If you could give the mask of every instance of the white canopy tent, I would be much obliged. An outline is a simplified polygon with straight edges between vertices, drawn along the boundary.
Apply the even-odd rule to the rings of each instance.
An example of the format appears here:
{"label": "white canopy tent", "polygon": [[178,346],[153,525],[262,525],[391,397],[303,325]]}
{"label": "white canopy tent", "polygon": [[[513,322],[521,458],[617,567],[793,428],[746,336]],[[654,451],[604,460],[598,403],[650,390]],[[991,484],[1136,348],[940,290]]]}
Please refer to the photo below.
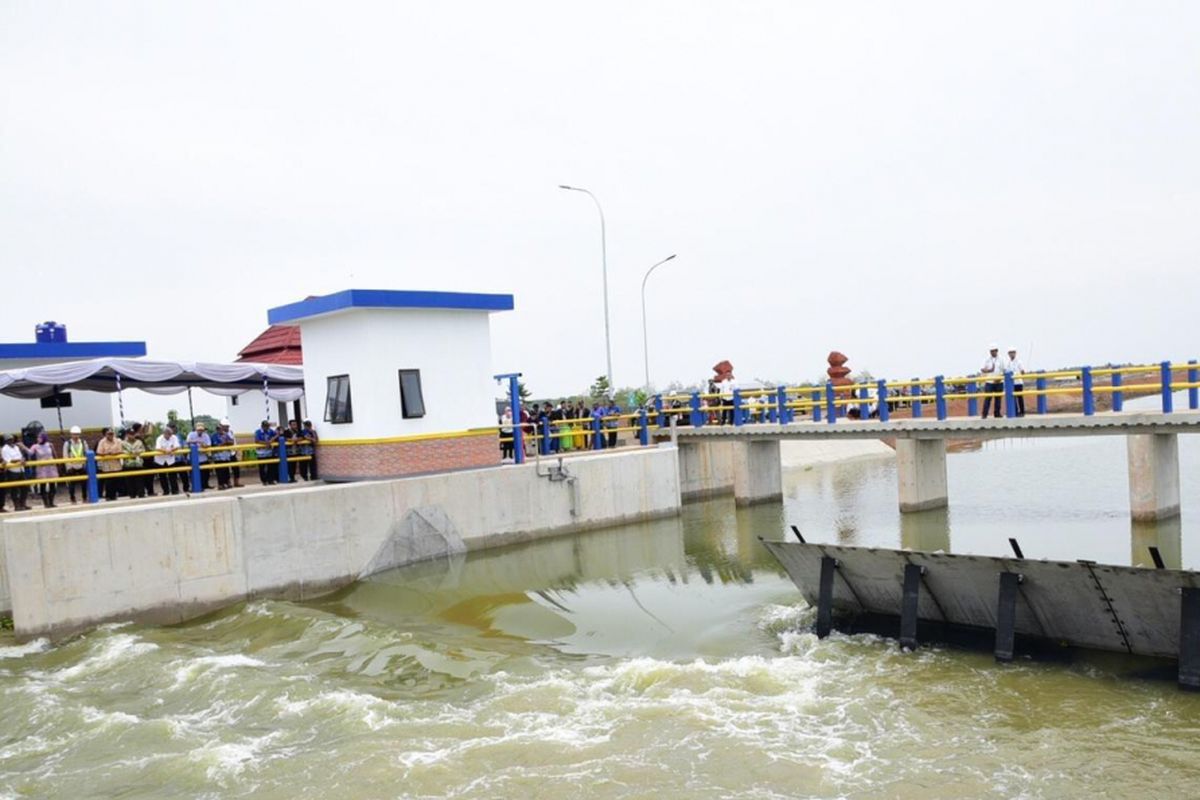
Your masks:
{"label": "white canopy tent", "polygon": [[283,402],[296,401],[304,395],[303,368],[296,366],[245,362],[225,363],[209,363],[110,358],[91,359],[0,371],[0,394],[29,399],[48,397],[70,389],[112,393],[134,388],[154,394],[167,395],[184,392],[191,388],[199,388],[216,395],[233,396],[253,390],[263,391],[269,398]]}

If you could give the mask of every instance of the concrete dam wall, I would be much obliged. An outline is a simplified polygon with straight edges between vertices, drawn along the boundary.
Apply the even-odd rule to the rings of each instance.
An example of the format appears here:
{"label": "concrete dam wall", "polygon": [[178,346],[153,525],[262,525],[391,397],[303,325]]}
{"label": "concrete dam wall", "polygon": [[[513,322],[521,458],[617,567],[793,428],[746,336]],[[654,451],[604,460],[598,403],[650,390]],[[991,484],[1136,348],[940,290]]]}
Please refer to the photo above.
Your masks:
{"label": "concrete dam wall", "polygon": [[242,599],[269,595],[301,600],[331,591],[375,572],[453,553],[564,533],[677,514],[681,506],[679,466],[674,446],[566,459],[565,474],[552,474],[554,461],[395,480],[305,487],[283,492],[201,498],[12,520],[3,523],[3,574],[13,616],[17,637],[60,636],[106,621],[131,619],[159,623],[176,623]]}

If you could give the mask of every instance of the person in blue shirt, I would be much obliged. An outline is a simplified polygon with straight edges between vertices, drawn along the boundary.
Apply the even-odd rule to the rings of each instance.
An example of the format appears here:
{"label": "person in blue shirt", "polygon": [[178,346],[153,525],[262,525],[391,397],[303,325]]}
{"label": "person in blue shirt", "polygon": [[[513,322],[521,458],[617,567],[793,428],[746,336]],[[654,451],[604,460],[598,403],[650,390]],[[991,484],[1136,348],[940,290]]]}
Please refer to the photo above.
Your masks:
{"label": "person in blue shirt", "polygon": [[259,461],[259,474],[261,485],[272,485],[278,482],[278,462],[262,463],[266,460],[278,457],[276,444],[278,440],[278,434],[272,427],[269,420],[263,419],[259,429],[255,431],[256,456]]}
{"label": "person in blue shirt", "polygon": [[301,433],[305,442],[300,449],[300,455],[309,457],[309,461],[301,461],[299,467],[300,476],[305,480],[318,480],[315,446],[318,440],[318,435],[313,426],[312,420],[304,420]]}
{"label": "person in blue shirt", "polygon": [[620,406],[614,401],[609,401],[605,413],[606,417],[605,421],[605,425],[608,429],[607,436],[607,447],[611,449],[617,447],[618,432],[616,429],[621,427],[621,421],[618,417],[622,412]]}
{"label": "person in blue shirt", "polygon": [[[212,453],[212,460],[219,465],[215,470],[217,478],[218,490],[225,490],[231,488],[231,474],[230,467],[236,456],[235,451],[220,449]],[[217,429],[211,436],[211,444],[213,448],[223,448],[233,446],[235,442],[230,430],[228,419],[222,419]]]}

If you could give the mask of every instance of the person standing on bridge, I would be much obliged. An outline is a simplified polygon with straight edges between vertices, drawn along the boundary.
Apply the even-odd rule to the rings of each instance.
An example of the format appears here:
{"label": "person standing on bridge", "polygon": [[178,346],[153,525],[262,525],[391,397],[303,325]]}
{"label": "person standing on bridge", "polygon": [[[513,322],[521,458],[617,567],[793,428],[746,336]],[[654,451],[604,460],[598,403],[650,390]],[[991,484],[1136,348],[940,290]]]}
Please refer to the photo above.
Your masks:
{"label": "person standing on bridge", "polygon": [[989,344],[989,354],[980,371],[986,378],[984,385],[985,398],[983,407],[982,418],[987,419],[994,400],[995,418],[1001,417],[1003,387],[1002,374],[1004,367],[999,355],[999,349],[997,344]]}
{"label": "person standing on bridge", "polygon": [[1012,374],[1015,406],[1015,413],[1017,417],[1025,417],[1025,409],[1023,376],[1025,369],[1017,356],[1017,348],[1010,346],[1007,352],[1007,361],[1004,370]]}

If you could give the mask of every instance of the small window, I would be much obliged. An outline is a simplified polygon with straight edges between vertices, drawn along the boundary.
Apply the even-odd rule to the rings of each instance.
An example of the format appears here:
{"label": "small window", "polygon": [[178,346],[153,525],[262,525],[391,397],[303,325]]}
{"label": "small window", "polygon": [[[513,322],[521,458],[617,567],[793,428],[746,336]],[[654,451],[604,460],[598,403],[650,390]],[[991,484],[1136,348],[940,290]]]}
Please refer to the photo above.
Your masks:
{"label": "small window", "polygon": [[40,399],[40,405],[43,409],[66,408],[72,406],[72,396],[70,392],[63,392],[44,397]]}
{"label": "small window", "polygon": [[422,418],[425,413],[419,370],[399,370],[399,376],[402,410],[403,418]]}
{"label": "small window", "polygon": [[352,422],[352,413],[350,383],[348,375],[327,377],[327,395],[325,409],[324,420],[336,424]]}

